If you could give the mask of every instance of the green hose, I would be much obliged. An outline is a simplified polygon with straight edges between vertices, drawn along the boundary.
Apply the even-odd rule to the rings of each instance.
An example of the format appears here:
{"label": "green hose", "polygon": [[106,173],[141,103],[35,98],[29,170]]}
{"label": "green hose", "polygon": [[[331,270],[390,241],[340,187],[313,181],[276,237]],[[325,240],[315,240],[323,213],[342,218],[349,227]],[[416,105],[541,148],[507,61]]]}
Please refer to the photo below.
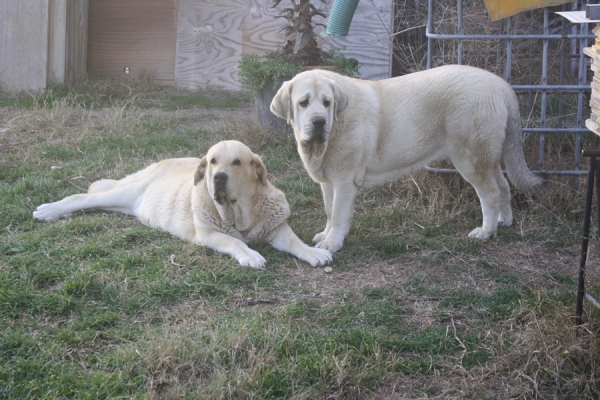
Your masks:
{"label": "green hose", "polygon": [[328,20],[326,31],[327,34],[337,36],[347,36],[352,19],[359,1],[360,0],[335,0],[330,13]]}

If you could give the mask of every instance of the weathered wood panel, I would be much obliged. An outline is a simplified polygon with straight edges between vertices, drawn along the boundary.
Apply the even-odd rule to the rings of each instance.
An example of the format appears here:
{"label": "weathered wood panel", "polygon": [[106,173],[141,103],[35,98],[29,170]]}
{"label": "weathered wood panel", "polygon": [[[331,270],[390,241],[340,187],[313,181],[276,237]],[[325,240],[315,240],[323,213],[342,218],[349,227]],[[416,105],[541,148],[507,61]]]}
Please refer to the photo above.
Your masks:
{"label": "weathered wood panel", "polygon": [[66,14],[67,4],[67,0],[50,0],[49,7],[49,20],[48,43],[48,66],[47,77],[48,83],[64,83],[66,68],[65,63],[67,28]]}
{"label": "weathered wood panel", "polygon": [[89,0],[70,0],[67,2],[66,15],[66,39],[65,70],[65,83],[72,84],[84,80],[87,74],[87,70],[86,66],[87,60],[88,36],[88,28]]}
{"label": "weathered wood panel", "polygon": [[8,52],[8,6],[9,0],[0,0],[0,89],[5,89],[8,87],[8,83],[6,81],[8,78],[7,74],[8,62],[10,60]]}
{"label": "weathered wood panel", "polygon": [[181,0],[179,10],[179,17],[177,37],[177,59],[175,68],[177,85],[193,89],[206,85],[222,86],[228,88],[236,85],[236,68],[241,52],[243,16],[251,11],[251,4],[246,0],[223,0],[205,1]]}
{"label": "weathered wood panel", "polygon": [[50,0],[49,7],[48,50],[48,83],[61,83],[72,84],[84,80],[86,76],[87,32],[88,0]]}
{"label": "weathered wood panel", "polygon": [[[90,0],[89,6],[87,66],[91,76],[118,78],[133,77],[144,71],[150,74],[157,80],[174,81],[174,69],[176,53],[177,0]],[[125,67],[129,67],[130,75],[125,75]]]}
{"label": "weathered wood panel", "polygon": [[48,22],[49,5],[47,0],[0,0],[0,84],[4,90],[37,90],[45,88],[47,79]]}
{"label": "weathered wood panel", "polygon": [[[289,0],[283,0],[276,9],[271,8],[272,0],[180,0],[178,32],[177,33],[177,59],[175,69],[177,86],[193,89],[207,85],[215,85],[230,89],[240,89],[237,71],[237,65],[242,56],[251,53],[263,53],[274,49],[283,41],[283,33],[279,31],[285,24],[285,19],[274,18],[282,9],[291,5]],[[335,38],[324,35],[324,28],[319,28],[323,33],[325,49],[347,47],[341,52],[348,56],[356,58],[362,64],[361,73],[365,79],[381,79],[391,76],[391,47],[390,32],[392,28],[393,1],[387,0],[362,0],[359,4],[350,29],[350,36]],[[333,4],[333,0],[329,0],[322,8],[329,10]]]}

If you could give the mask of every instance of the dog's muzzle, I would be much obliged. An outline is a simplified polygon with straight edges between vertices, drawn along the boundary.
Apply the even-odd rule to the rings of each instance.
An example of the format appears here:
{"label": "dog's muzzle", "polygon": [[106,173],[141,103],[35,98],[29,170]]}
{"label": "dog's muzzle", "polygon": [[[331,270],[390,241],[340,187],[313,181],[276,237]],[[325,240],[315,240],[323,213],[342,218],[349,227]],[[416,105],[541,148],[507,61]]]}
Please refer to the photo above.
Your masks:
{"label": "dog's muzzle", "polygon": [[310,123],[310,135],[309,142],[319,143],[324,143],[326,139],[325,134],[325,129],[327,121],[324,117],[320,116],[316,116],[311,119]]}
{"label": "dog's muzzle", "polygon": [[214,174],[213,178],[214,198],[219,204],[223,204],[228,198],[227,191],[228,175],[224,172],[219,172]]}

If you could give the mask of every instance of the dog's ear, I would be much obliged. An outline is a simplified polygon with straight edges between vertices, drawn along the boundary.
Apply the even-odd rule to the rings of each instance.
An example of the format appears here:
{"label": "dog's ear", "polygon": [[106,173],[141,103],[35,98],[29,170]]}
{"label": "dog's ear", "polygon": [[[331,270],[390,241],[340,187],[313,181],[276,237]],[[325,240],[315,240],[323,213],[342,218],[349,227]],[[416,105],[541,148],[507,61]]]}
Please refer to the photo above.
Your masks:
{"label": "dog's ear", "polygon": [[332,82],[332,87],[334,94],[334,99],[335,113],[336,115],[342,112],[347,108],[349,99],[347,95],[336,82]]}
{"label": "dog's ear", "polygon": [[194,186],[200,181],[204,178],[206,171],[207,163],[207,159],[205,155],[201,160],[200,163],[195,171],[194,176]]}
{"label": "dog's ear", "polygon": [[255,154],[252,159],[251,162],[251,166],[253,167],[258,179],[262,184],[264,187],[267,183],[267,171],[265,166],[263,162],[259,156]]}
{"label": "dog's ear", "polygon": [[289,124],[293,114],[293,109],[291,99],[292,81],[286,81],[279,89],[271,103],[270,108],[271,112],[278,117],[286,120],[288,124]]}

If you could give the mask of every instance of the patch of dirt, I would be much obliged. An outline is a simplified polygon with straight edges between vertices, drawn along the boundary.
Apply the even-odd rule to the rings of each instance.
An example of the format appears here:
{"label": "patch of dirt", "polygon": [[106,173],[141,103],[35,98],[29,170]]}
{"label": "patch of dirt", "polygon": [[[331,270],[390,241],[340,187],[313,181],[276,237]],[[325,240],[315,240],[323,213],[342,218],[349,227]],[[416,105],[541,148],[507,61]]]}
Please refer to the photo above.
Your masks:
{"label": "patch of dirt", "polygon": [[401,288],[411,281],[437,293],[450,292],[462,289],[479,294],[490,294],[497,288],[497,281],[487,277],[491,273],[499,275],[510,274],[517,277],[521,283],[533,287],[543,286],[558,287],[564,285],[552,276],[562,276],[577,279],[579,248],[574,246],[549,254],[543,243],[512,243],[503,245],[488,241],[477,255],[473,255],[449,252],[443,261],[424,262],[429,255],[420,252],[405,255],[386,261],[372,261],[359,270],[337,272],[334,261],[332,273],[326,273],[322,269],[316,273],[306,273],[302,268],[291,272],[297,285],[307,289],[316,297],[325,299],[340,291],[360,293],[364,290],[386,286]]}

